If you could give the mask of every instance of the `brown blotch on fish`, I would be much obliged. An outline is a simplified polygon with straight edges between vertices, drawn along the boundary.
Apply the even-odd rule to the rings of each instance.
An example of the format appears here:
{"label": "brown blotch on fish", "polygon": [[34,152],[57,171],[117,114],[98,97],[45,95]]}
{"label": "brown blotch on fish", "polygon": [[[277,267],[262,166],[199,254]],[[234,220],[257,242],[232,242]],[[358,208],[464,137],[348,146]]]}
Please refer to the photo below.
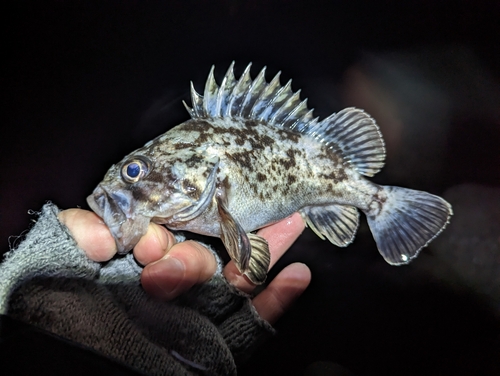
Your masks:
{"label": "brown blotch on fish", "polygon": [[229,134],[235,136],[235,143],[239,146],[243,146],[248,141],[253,150],[258,150],[263,149],[273,140],[268,137],[261,135],[255,127],[247,127],[243,129],[231,127],[225,131]]}
{"label": "brown blotch on fish", "polygon": [[257,179],[259,182],[263,182],[267,180],[267,179],[266,175],[263,174],[259,172],[257,174]]}
{"label": "brown blotch on fish", "polygon": [[219,181],[219,186],[224,188],[227,192],[231,187],[231,185],[227,176],[220,182]]}
{"label": "brown blotch on fish", "polygon": [[187,132],[197,132],[199,137],[195,140],[196,144],[202,144],[208,141],[211,135],[209,131],[214,128],[209,122],[202,120],[190,120],[180,126],[176,130]]}
{"label": "brown blotch on fish", "polygon": [[176,150],[180,150],[188,148],[193,147],[193,145],[192,143],[188,143],[180,142],[181,143],[176,143],[171,146]]}
{"label": "brown blotch on fish", "polygon": [[131,191],[133,199],[140,202],[141,201],[147,200],[151,197],[150,196],[146,191],[145,193],[142,189],[138,189],[137,187],[132,187]]}
{"label": "brown blotch on fish", "polygon": [[183,179],[182,182],[182,186],[185,193],[186,191],[186,194],[195,199],[198,199],[200,195],[200,193],[198,189],[194,184],[193,182],[188,179]]}
{"label": "brown blotch on fish", "polygon": [[377,193],[373,195],[374,200],[382,204],[384,204],[387,200],[387,196],[383,193],[381,189],[379,189]]}
{"label": "brown blotch on fish", "polygon": [[257,184],[253,182],[250,182],[250,188],[252,189],[253,193],[257,195],[259,192],[259,188]]}
{"label": "brown blotch on fish", "polygon": [[288,173],[287,180],[288,185],[292,185],[293,184],[297,181],[297,177],[295,175],[289,174]]}
{"label": "brown blotch on fish", "polygon": [[[161,183],[165,181],[165,173],[162,173],[155,170],[153,170],[149,172],[147,176],[148,180],[153,181],[151,182]],[[170,172],[169,172],[167,176],[170,176],[170,179],[172,179],[172,176]]]}
{"label": "brown blotch on fish", "polygon": [[291,166],[295,166],[296,164],[296,162],[295,155],[300,153],[297,150],[293,149],[288,149],[286,152],[286,153],[289,158],[290,164],[291,162]]}
{"label": "brown blotch on fish", "polygon": [[249,120],[244,123],[246,128],[250,133],[255,140],[254,142],[258,143],[260,147],[260,148],[264,149],[266,147],[271,147],[274,143],[275,145],[275,140],[267,135],[261,133],[261,132],[257,131],[259,126],[261,127],[264,125],[260,122],[258,122],[253,120]]}
{"label": "brown blotch on fish", "polygon": [[338,169],[328,174],[320,174],[321,177],[327,180],[333,181],[334,184],[337,184],[348,179],[348,177],[343,167]]}
{"label": "brown blotch on fish", "polygon": [[289,159],[280,158],[278,161],[279,164],[286,170],[290,169],[290,168],[295,166],[295,159]]}
{"label": "brown blotch on fish", "polygon": [[198,119],[194,120],[189,120],[175,128],[179,131],[194,132],[200,132],[204,129],[213,127],[212,126],[212,124],[207,121]]}
{"label": "brown blotch on fish", "polygon": [[300,139],[300,134],[290,131],[284,129],[280,129],[279,131],[278,129],[278,134],[280,137],[282,141],[289,141],[294,143],[298,143]]}
{"label": "brown blotch on fish", "polygon": [[249,130],[250,130],[255,127],[260,126],[264,123],[254,120],[245,120],[244,122],[244,126]]}
{"label": "brown blotch on fish", "polygon": [[254,167],[252,163],[252,152],[250,151],[241,151],[243,152],[230,153],[226,152],[225,155],[237,163],[241,167],[248,169],[249,171],[253,171]]}
{"label": "brown blotch on fish", "polygon": [[198,154],[192,154],[189,158],[184,160],[185,161],[180,161],[178,162],[185,163],[188,167],[192,167],[197,165],[205,161],[205,158],[202,156]]}

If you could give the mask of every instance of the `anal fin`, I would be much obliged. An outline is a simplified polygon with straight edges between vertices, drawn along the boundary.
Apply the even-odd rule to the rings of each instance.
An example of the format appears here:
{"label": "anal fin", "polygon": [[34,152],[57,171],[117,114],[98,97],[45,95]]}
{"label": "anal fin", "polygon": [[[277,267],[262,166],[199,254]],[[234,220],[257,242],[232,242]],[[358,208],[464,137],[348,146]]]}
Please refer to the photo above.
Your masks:
{"label": "anal fin", "polygon": [[321,239],[327,239],[336,246],[345,247],[353,241],[359,224],[359,214],[357,209],[353,206],[341,205],[329,205],[327,206],[312,206],[301,209],[300,213],[304,219],[308,227],[312,229]]}

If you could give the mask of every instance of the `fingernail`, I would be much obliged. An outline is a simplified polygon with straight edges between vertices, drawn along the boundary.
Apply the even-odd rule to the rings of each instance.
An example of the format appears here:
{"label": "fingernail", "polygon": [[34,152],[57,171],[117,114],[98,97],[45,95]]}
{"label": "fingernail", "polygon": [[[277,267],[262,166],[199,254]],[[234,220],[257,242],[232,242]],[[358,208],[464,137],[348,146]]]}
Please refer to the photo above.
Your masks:
{"label": "fingernail", "polygon": [[179,260],[172,257],[167,257],[151,265],[149,272],[153,281],[159,289],[158,295],[162,295],[167,298],[176,290],[183,278],[185,271],[185,265]]}

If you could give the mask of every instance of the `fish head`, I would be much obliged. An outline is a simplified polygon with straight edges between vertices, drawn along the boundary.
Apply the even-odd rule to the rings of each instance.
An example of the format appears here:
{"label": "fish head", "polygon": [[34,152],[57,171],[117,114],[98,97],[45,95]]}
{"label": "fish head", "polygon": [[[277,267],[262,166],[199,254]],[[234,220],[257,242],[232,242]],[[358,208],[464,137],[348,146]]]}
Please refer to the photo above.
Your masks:
{"label": "fish head", "polygon": [[[101,218],[108,227],[115,240],[118,254],[124,254],[131,250],[146,232],[150,221],[163,224],[175,221],[187,221],[192,217],[198,215],[212,198],[207,195],[208,174],[214,176],[214,171],[205,172],[211,163],[202,163],[206,168],[191,168],[182,160],[182,153],[174,158],[156,157],[150,154],[144,153],[139,149],[109,169],[103,180],[88,197],[87,201],[91,209]],[[199,162],[207,162],[201,158]]]}

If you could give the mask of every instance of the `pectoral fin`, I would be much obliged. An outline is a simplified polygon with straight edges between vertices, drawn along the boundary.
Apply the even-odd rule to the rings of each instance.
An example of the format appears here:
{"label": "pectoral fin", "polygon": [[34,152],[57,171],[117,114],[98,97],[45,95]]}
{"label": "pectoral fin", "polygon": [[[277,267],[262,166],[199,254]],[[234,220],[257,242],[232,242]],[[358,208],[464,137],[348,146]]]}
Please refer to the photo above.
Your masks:
{"label": "pectoral fin", "polygon": [[216,200],[221,221],[221,239],[225,246],[231,259],[234,261],[239,271],[248,277],[253,284],[262,284],[265,280],[270,262],[270,255],[267,241],[263,238],[257,235],[245,232],[241,226],[228,211],[225,201],[224,195],[220,191],[216,195]]}

